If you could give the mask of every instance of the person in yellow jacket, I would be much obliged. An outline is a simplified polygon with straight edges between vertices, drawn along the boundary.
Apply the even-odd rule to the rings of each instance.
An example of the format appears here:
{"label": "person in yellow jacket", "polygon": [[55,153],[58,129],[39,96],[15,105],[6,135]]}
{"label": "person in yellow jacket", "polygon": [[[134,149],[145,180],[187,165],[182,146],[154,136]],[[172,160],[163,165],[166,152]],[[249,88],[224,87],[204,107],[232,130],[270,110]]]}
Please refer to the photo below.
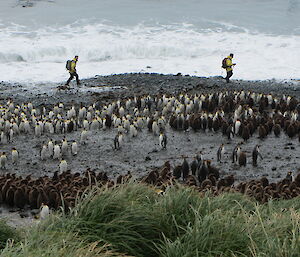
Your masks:
{"label": "person in yellow jacket", "polygon": [[234,63],[232,63],[232,60],[234,55],[231,53],[226,59],[226,65],[225,70],[226,68],[227,76],[225,78],[227,83],[229,83],[230,76],[231,78],[233,74],[233,66],[237,65]]}
{"label": "person in yellow jacket", "polygon": [[70,77],[66,83],[65,85],[68,86],[71,80],[75,77],[76,79],[77,85],[80,85],[79,77],[76,70],[76,66],[78,59],[78,57],[77,54],[71,62],[69,72],[70,73]]}

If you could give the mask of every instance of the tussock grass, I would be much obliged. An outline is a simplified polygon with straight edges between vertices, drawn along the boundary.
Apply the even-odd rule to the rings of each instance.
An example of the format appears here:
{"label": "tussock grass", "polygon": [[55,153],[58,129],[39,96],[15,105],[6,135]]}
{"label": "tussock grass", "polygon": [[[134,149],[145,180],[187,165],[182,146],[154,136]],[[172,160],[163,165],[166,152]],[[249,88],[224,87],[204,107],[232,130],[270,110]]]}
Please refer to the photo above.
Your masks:
{"label": "tussock grass", "polygon": [[134,256],[153,257],[157,256],[178,257],[215,256],[252,256],[257,257],[266,256],[300,256],[300,225],[299,198],[288,201],[272,201],[267,204],[261,205],[251,199],[239,194],[226,194],[216,197],[208,195],[200,197],[199,193],[190,188],[179,186],[168,188],[163,196],[157,194],[154,189],[142,184],[130,183],[115,188],[105,189],[94,189],[84,196],[76,207],[68,214],[60,214],[54,215],[38,226],[31,229],[20,244],[8,245],[2,252],[2,256]]}
{"label": "tussock grass", "polygon": [[14,228],[12,228],[9,226],[8,226],[4,220],[0,220],[0,249],[3,249],[5,247],[8,240],[13,241],[18,241],[19,239],[19,235]]}

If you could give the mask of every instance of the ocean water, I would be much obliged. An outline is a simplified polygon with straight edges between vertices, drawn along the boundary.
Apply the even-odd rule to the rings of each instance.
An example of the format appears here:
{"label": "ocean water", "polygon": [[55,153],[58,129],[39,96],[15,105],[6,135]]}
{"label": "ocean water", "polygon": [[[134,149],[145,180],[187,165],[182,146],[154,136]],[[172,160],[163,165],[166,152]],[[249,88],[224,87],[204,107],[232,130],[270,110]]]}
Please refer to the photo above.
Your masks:
{"label": "ocean water", "polygon": [[300,0],[136,0],[0,0],[0,81],[28,83],[63,82],[69,77],[65,69],[65,61],[79,55],[77,69],[81,78],[130,72],[155,72],[167,74],[175,74],[179,73],[200,76],[215,76],[224,75],[221,65],[221,60],[231,52],[235,54],[234,60],[237,64],[234,70],[234,79],[263,80],[267,79],[288,80],[300,78]]}

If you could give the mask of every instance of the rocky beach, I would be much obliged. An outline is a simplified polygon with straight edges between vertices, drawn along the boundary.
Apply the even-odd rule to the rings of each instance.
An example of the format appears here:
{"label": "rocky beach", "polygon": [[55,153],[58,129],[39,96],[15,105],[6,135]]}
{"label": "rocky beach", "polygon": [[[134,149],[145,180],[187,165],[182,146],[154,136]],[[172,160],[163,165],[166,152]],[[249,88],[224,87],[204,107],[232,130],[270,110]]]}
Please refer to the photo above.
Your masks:
{"label": "rocky beach", "polygon": [[[115,128],[88,132],[87,144],[79,145],[78,155],[73,157],[69,151],[65,157],[68,163],[68,168],[73,172],[83,173],[88,169],[98,172],[106,172],[109,178],[113,180],[120,175],[124,175],[130,172],[134,178],[139,179],[154,169],[163,165],[166,161],[170,161],[172,168],[182,163],[182,155],[187,156],[190,163],[194,156],[201,151],[205,159],[210,159],[215,166],[220,169],[221,176],[234,175],[236,182],[247,181],[265,176],[271,181],[277,181],[285,177],[290,170],[296,175],[300,168],[298,138],[291,139],[284,133],[277,137],[272,133],[262,140],[258,138],[257,132],[245,143],[239,135],[229,140],[220,132],[215,132],[207,130],[195,132],[191,128],[186,131],[175,131],[167,124],[166,131],[168,139],[167,149],[161,149],[157,136],[155,136],[145,128],[134,138],[125,135],[124,142],[120,150],[115,150],[113,144],[114,138],[117,132]],[[2,82],[0,91],[1,103],[5,104],[10,98],[16,105],[31,102],[38,111],[44,107],[49,110],[59,103],[63,103],[66,110],[74,105],[78,109],[80,105],[89,106],[94,104],[95,108],[100,110],[104,105],[121,100],[148,95],[155,96],[164,94],[174,96],[181,93],[192,94],[206,94],[223,92],[248,91],[281,97],[283,95],[292,96],[299,100],[300,92],[299,82],[253,81],[234,80],[227,85],[221,77],[214,77],[208,78],[191,76],[154,74],[148,73],[138,73],[134,74],[123,74],[107,76],[97,76],[82,81],[82,83],[78,88],[74,82],[68,90],[59,90],[60,84],[38,84],[34,86],[11,84]],[[59,161],[51,159],[41,161],[40,152],[42,147],[50,138],[59,142],[65,137],[68,142],[79,141],[81,130],[79,129],[71,133],[50,135],[46,133],[37,139],[33,133],[16,135],[11,143],[1,144],[1,151],[8,153],[8,165],[6,170],[1,170],[1,175],[12,173],[25,177],[30,174],[32,177],[53,176],[54,172],[59,170]],[[248,155],[248,162],[245,168],[231,162],[232,149],[241,141],[242,150]],[[251,163],[251,152],[256,144],[259,144],[263,158],[255,168]],[[217,150],[222,142],[225,146],[224,161],[217,163]],[[19,151],[19,160],[17,164],[12,165],[10,153],[13,146]],[[2,216],[19,220],[18,215],[11,215],[6,207],[2,207]]]}

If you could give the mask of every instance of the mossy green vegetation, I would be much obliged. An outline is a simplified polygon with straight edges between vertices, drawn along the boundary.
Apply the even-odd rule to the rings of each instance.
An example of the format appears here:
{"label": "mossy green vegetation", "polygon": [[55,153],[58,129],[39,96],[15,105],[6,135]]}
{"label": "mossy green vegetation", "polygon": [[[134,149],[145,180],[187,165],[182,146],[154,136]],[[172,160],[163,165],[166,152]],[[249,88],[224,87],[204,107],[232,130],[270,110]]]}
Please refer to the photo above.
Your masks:
{"label": "mossy green vegetation", "polygon": [[274,201],[262,205],[240,194],[226,194],[215,197],[208,194],[204,196],[190,188],[177,185],[167,189],[163,195],[157,194],[154,188],[138,183],[130,183],[115,188],[103,189],[95,189],[88,193],[80,200],[76,207],[67,214],[59,214],[51,215],[48,219],[29,229],[21,241],[8,244],[2,251],[0,256],[126,256],[149,257],[159,256],[176,257],[221,256],[300,256],[300,224],[299,199]]}
{"label": "mossy green vegetation", "polygon": [[0,220],[0,249],[2,249],[7,245],[5,244],[10,242],[17,241],[19,240],[19,235],[15,229],[7,225],[7,224],[4,220]]}

